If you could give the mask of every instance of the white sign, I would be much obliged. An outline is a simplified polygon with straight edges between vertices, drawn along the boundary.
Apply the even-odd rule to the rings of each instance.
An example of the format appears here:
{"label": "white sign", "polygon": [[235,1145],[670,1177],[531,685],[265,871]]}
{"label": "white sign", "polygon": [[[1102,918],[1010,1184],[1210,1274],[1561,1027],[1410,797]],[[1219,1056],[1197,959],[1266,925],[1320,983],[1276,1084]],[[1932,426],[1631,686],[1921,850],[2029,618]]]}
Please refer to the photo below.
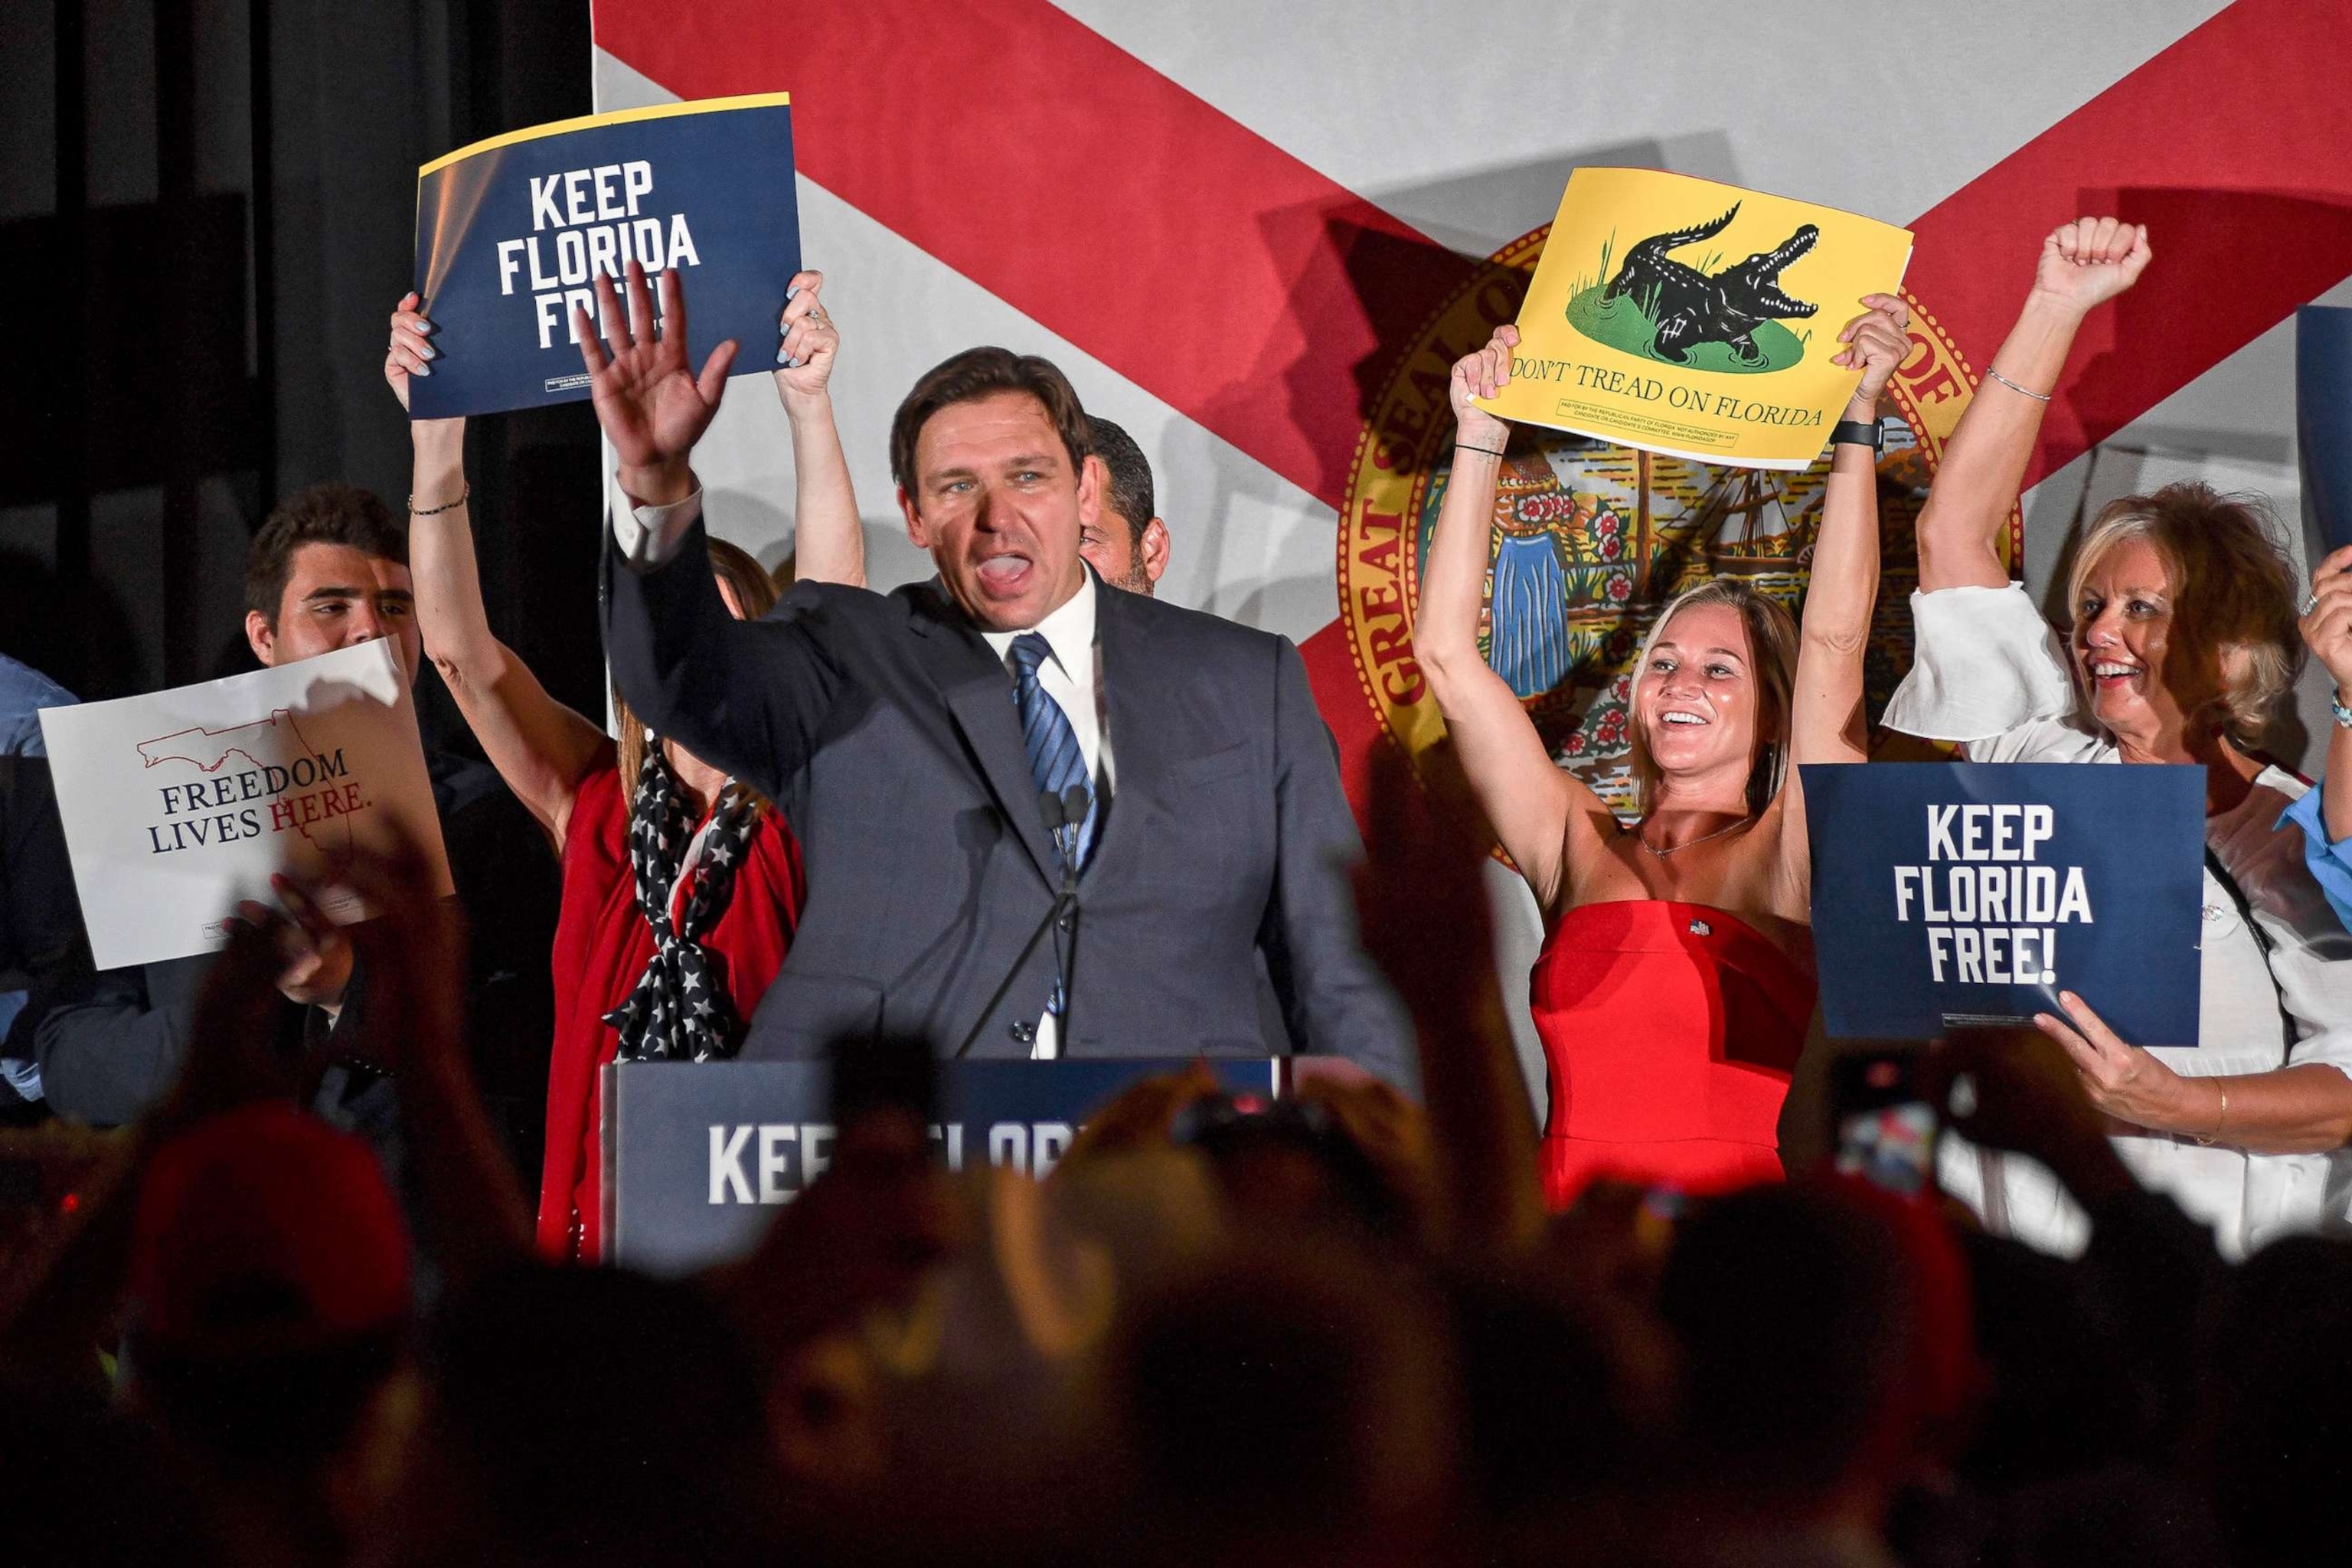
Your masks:
{"label": "white sign", "polygon": [[82,910],[97,967],[113,968],[174,958],[222,947],[241,899],[277,904],[268,879],[279,871],[327,888],[320,908],[340,925],[367,918],[361,900],[333,884],[354,848],[391,849],[400,830],[427,856],[438,894],[451,890],[443,844],[405,674],[390,640],[377,640],[251,674],[123,700],[41,710],[40,716]]}

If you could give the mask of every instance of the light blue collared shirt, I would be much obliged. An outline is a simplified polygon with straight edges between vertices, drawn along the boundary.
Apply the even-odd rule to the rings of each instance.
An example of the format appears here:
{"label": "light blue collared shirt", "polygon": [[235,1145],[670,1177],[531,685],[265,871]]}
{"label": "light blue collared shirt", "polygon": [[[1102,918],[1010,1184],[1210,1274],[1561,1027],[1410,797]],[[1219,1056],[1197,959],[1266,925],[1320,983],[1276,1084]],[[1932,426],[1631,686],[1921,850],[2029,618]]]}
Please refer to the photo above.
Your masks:
{"label": "light blue collared shirt", "polygon": [[2352,931],[2352,838],[2331,842],[2327,837],[2323,812],[2324,784],[2310,788],[2283,813],[2278,826],[2292,822],[2303,831],[2306,865],[2340,921]]}

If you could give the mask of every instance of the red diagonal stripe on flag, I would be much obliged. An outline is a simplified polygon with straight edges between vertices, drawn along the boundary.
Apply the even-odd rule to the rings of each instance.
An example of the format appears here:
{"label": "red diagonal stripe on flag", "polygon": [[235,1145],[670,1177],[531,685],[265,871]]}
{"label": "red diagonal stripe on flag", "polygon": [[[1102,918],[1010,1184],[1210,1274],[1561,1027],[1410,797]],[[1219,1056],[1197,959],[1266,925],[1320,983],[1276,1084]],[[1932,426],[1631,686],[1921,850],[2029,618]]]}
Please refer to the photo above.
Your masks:
{"label": "red diagonal stripe on flag", "polygon": [[872,0],[777,8],[764,0],[600,0],[594,11],[597,45],[684,98],[792,90],[797,164],[809,177],[1335,508],[1342,501],[1360,420],[1358,382],[1470,272],[1468,265],[1041,0]]}
{"label": "red diagonal stripe on flag", "polygon": [[2064,465],[2352,273],[2352,136],[2344,100],[2343,63],[2352,44],[2352,6],[2340,0],[2237,0],[1919,218],[1908,289],[1943,321],[1979,374],[2000,342],[2030,283],[2034,251],[2044,235],[2074,216],[2112,214],[2148,226],[2157,258],[2137,289],[2085,323],[2027,482]]}

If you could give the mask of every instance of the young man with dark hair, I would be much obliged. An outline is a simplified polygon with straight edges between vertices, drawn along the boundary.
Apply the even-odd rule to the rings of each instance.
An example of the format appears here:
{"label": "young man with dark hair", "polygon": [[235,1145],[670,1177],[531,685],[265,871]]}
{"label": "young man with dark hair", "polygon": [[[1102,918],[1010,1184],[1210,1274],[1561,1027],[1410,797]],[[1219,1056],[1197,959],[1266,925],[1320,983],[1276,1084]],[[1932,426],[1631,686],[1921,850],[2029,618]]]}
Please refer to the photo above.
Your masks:
{"label": "young man with dark hair", "polygon": [[[536,1180],[553,1015],[550,965],[559,871],[536,826],[486,764],[427,748],[426,760],[454,883],[470,926],[469,1006],[478,1079],[526,1182]],[[412,682],[422,658],[401,520],[369,491],[330,482],[289,496],[257,532],[247,552],[246,630],[254,656],[271,668],[382,637],[391,639]],[[46,1098],[56,1113],[101,1127],[127,1123],[146,1111],[169,1089],[184,1053],[194,995],[213,959],[207,954],[92,974],[84,955],[79,977],[45,1009],[35,1036]],[[278,1023],[283,1047],[313,1054],[314,1110],[370,1137],[394,1163],[395,1127],[388,1065],[344,1059],[365,992],[366,928],[340,929],[290,891],[278,985],[289,1006]]]}
{"label": "young man with dark hair", "polygon": [[331,481],[295,493],[272,512],[249,546],[246,577],[246,631],[255,655],[265,666],[281,663],[383,636],[396,638],[408,676],[415,679],[421,653],[407,568],[406,530],[380,499],[358,487]]}
{"label": "young man with dark hair", "polygon": [[1152,472],[1141,447],[1123,427],[1109,420],[1087,415],[1094,460],[1104,470],[1103,522],[1082,534],[1081,553],[1105,582],[1114,586],[1149,596],[1169,563],[1170,541],[1167,528],[1156,510]]}
{"label": "young man with dark hair", "polygon": [[[939,579],[885,595],[805,582],[761,622],[735,622],[712,587],[689,453],[718,408],[731,343],[695,373],[685,361],[682,289],[667,272],[661,334],[642,275],[630,279],[631,311],[599,280],[610,350],[579,313],[583,352],[627,504],[615,506],[605,565],[608,645],[617,684],[647,721],[783,805],[804,845],[809,895],[792,952],[749,1027],[746,1058],[813,1058],[838,1037],[919,1031],[940,1054],[995,1058],[1264,1056],[1280,1051],[1259,1016],[1255,967],[1262,952],[1298,1049],[1347,1056],[1380,1076],[1409,1083],[1408,1028],[1393,995],[1358,944],[1349,874],[1362,848],[1298,652],[1284,638],[1102,586],[1079,552],[1083,531],[1101,523],[1103,477],[1078,399],[1048,361],[983,348],[955,356],[919,379],[894,419],[889,450],[909,540],[933,556]],[[1029,945],[1073,884],[1078,907],[1045,942]]]}

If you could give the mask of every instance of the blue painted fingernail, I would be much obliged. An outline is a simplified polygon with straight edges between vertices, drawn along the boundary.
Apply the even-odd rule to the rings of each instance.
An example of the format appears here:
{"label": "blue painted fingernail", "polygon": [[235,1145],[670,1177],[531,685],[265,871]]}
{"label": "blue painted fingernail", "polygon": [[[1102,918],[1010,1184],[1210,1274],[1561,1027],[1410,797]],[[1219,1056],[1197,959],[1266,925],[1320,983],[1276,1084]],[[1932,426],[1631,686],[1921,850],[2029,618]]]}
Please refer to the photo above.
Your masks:
{"label": "blue painted fingernail", "polygon": [[423,357],[429,360],[437,358],[437,351],[429,344],[420,344],[419,348]]}
{"label": "blue painted fingernail", "polygon": [[785,368],[798,368],[802,363],[797,358],[788,357],[779,353],[779,363]]}
{"label": "blue painted fingernail", "polygon": [[798,287],[788,288],[785,302],[788,306],[801,290]]}
{"label": "blue painted fingernail", "polygon": [[428,377],[432,374],[429,366],[419,365],[414,374],[419,376]]}

